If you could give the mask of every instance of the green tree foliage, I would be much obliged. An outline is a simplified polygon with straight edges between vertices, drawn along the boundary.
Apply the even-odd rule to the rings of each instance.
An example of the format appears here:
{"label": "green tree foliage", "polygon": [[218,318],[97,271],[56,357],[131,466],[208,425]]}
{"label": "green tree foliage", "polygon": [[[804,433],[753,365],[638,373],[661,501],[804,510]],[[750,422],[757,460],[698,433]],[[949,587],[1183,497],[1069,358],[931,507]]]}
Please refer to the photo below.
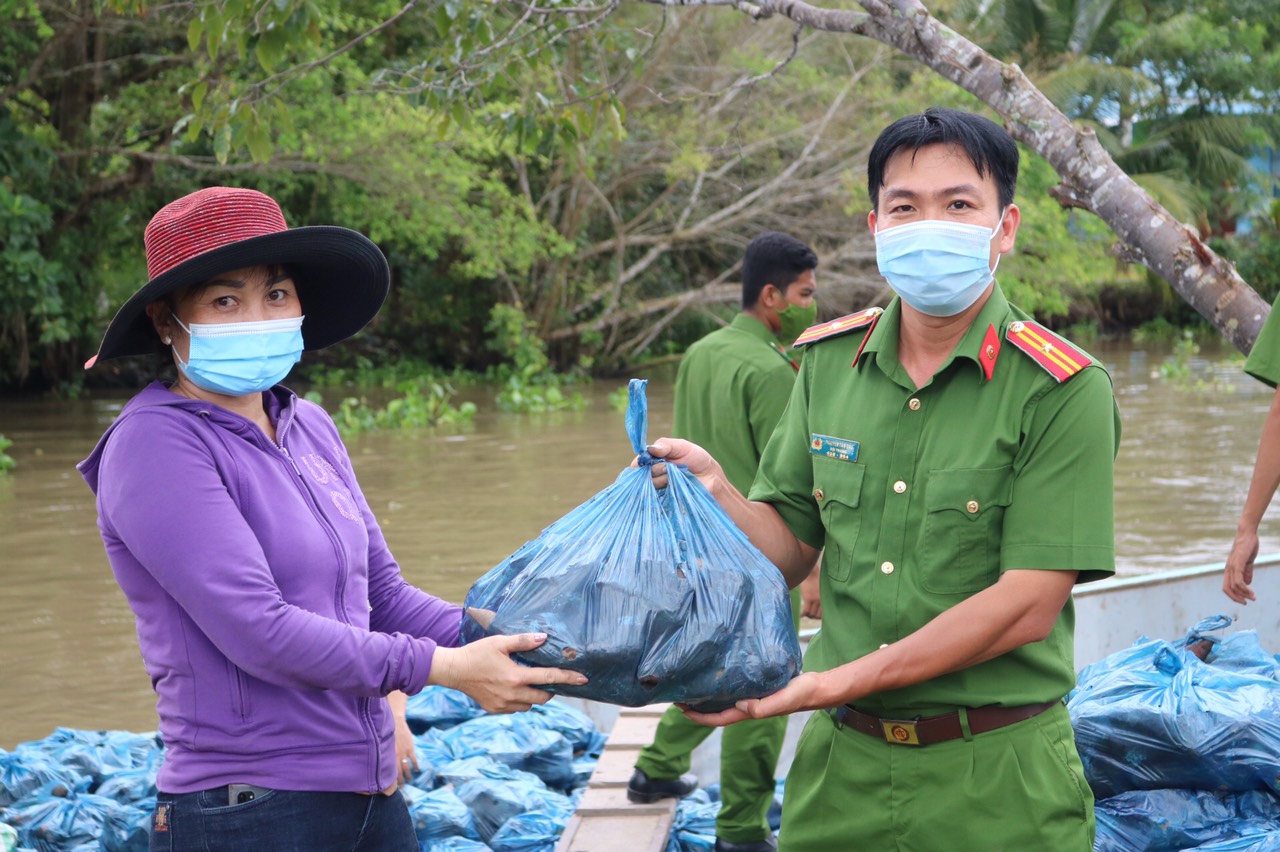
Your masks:
{"label": "green tree foliage", "polygon": [[1046,161],[1024,150],[1016,202],[1022,217],[1015,251],[1000,261],[997,277],[1011,301],[1043,318],[1068,317],[1074,308],[1094,304],[1101,288],[1131,285],[1143,278],[1142,270],[1120,263],[1109,251],[1115,236],[1100,219],[1082,211],[1064,209],[1050,197],[1049,191],[1057,182],[1057,176]]}
{"label": "green tree foliage", "polygon": [[153,155],[181,113],[163,107],[176,99],[155,94],[175,91],[188,76],[178,71],[185,61],[173,51],[174,31],[155,19],[128,19],[103,10],[100,3],[83,1],[66,4],[23,2],[0,3],[5,33],[0,45],[0,151],[5,278],[0,291],[0,385],[77,386],[83,362],[94,349],[108,305],[119,304],[112,297],[145,274],[140,265],[140,210],[153,207],[146,189],[155,176]]}
{"label": "green tree foliage", "polygon": [[978,32],[987,34],[986,44],[997,56],[1020,63],[1036,83],[1064,112],[1094,127],[1117,163],[1181,219],[1196,222],[1205,236],[1231,229],[1235,218],[1256,208],[1258,191],[1271,193],[1270,176],[1255,174],[1247,162],[1252,150],[1275,146],[1279,138],[1274,109],[1280,99],[1280,29],[1271,0],[998,0],[969,6],[959,16]]}
{"label": "green tree foliage", "polygon": [[1265,214],[1251,218],[1251,228],[1248,232],[1216,240],[1214,248],[1236,262],[1240,274],[1245,277],[1265,300],[1274,301],[1280,294],[1280,199],[1272,201],[1265,209]]}
{"label": "green tree foliage", "polygon": [[[447,0],[426,3],[210,0],[178,5],[140,0],[0,0],[6,35],[0,42],[0,227],[4,228],[0,314],[0,386],[74,386],[112,311],[147,278],[141,250],[143,227],[160,205],[204,185],[227,183],[261,188],[280,200],[290,224],[338,223],[367,233],[385,250],[394,268],[391,300],[369,331],[321,356],[325,362],[422,360],[445,368],[525,370],[514,351],[488,345],[514,310],[549,369],[606,369],[680,347],[735,309],[741,250],[762,229],[790,230],[819,248],[824,311],[851,310],[887,297],[865,226],[864,164],[868,146],[888,119],[936,103],[978,108],[973,98],[875,43],[796,30],[789,22],[638,4],[500,4]],[[984,21],[1035,11],[1006,48],[1048,78],[1087,63],[1110,83],[1064,89],[1076,114],[1114,136],[1119,149],[1152,157],[1151,179],[1220,187],[1231,169],[1212,171],[1262,135],[1230,136],[1236,109],[1263,104],[1275,72],[1270,18],[1245,26],[1221,0],[1198,0],[1180,31],[1174,0],[1153,0],[1136,16],[1129,0],[1089,4],[1084,0],[999,0]],[[1086,215],[1062,211],[1045,194],[1054,177],[1045,164],[1028,156],[1019,197],[1025,220],[1018,253],[1003,260],[1000,277],[1015,299],[1050,318],[1134,273],[1109,257],[1107,232]],[[1178,42],[1212,24],[1225,54],[1176,66]],[[1179,136],[1160,116],[1190,128],[1192,100],[1222,131]],[[1252,57],[1255,87],[1229,87],[1241,56]],[[135,381],[127,367],[90,374]]]}
{"label": "green tree foliage", "polygon": [[[81,378],[80,364],[94,349],[111,312],[148,277],[141,252],[143,228],[153,212],[169,200],[208,184],[229,183],[258,187],[279,198],[292,225],[339,222],[372,235],[396,263],[396,286],[372,344],[449,363],[493,358],[479,341],[501,277],[522,276],[534,260],[559,248],[556,232],[540,222],[508,177],[508,153],[484,133],[441,142],[438,119],[410,99],[373,93],[371,77],[386,68],[388,45],[348,51],[287,80],[286,95],[236,102],[276,61],[274,35],[246,43],[231,14],[249,9],[245,3],[219,11],[161,4],[7,4],[9,29],[17,35],[0,47],[0,129],[7,140],[0,153],[4,171],[5,284],[0,326],[0,385],[49,386]],[[349,5],[330,4],[335,16],[320,32],[317,6],[295,7],[289,25],[304,22],[293,60],[311,61],[392,7],[369,2],[365,18],[354,18]],[[220,49],[192,51],[188,45],[198,27],[218,31]]]}
{"label": "green tree foliage", "polygon": [[[41,239],[49,234],[52,227],[52,215],[49,207],[26,195],[14,194],[4,182],[0,182],[0,304],[4,305],[3,322],[0,326],[0,375],[26,376],[31,370],[30,360],[32,353],[66,341],[69,337],[67,317],[61,295],[64,276],[61,265],[44,257],[40,249]],[[28,337],[33,331],[37,335],[33,341]]]}

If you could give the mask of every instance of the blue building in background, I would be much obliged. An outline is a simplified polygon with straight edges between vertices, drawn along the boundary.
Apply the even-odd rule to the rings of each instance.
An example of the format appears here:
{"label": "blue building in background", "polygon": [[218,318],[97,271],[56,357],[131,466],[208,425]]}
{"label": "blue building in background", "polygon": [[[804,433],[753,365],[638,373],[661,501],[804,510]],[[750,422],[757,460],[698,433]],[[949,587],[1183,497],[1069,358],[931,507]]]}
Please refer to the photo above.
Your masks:
{"label": "blue building in background", "polygon": [[1272,216],[1272,206],[1280,196],[1280,151],[1273,147],[1258,148],[1248,159],[1248,163],[1254,174],[1254,183],[1248,188],[1257,194],[1257,200],[1252,209],[1240,215],[1236,223],[1236,233],[1243,235],[1251,234],[1255,227],[1254,219],[1259,216],[1268,217]]}

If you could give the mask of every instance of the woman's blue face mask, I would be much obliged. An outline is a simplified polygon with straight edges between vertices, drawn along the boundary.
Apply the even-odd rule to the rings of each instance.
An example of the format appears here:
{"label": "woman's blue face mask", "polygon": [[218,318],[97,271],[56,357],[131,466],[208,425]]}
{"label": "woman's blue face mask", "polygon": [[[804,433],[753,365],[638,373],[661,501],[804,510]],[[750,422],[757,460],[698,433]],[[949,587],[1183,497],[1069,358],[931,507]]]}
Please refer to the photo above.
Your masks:
{"label": "woman's blue face mask", "polygon": [[1004,215],[994,228],[936,220],[918,221],[877,231],[875,235],[878,269],[905,303],[923,313],[939,317],[955,316],[973,305],[993,279],[994,270],[990,265],[991,240],[999,233]]}
{"label": "woman's blue face mask", "polygon": [[274,320],[232,323],[183,325],[175,316],[175,320],[189,334],[190,342],[187,362],[177,358],[182,373],[197,386],[207,391],[234,396],[241,396],[267,390],[282,380],[300,359],[303,348],[302,328],[303,317]]}

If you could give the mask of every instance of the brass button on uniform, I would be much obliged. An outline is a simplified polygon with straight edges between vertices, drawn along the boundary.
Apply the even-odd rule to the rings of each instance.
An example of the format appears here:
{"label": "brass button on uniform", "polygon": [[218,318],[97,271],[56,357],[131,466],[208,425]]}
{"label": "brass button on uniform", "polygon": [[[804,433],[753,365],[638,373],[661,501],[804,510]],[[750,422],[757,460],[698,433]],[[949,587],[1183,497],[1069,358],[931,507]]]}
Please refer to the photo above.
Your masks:
{"label": "brass button on uniform", "polygon": [[899,480],[894,483],[893,489],[896,493],[900,494],[904,493],[907,489],[906,482]]}
{"label": "brass button on uniform", "polygon": [[1012,333],[1019,333],[1023,331],[1025,326],[1023,322],[1019,321],[1014,321],[1008,326],[1008,331]]}
{"label": "brass button on uniform", "polygon": [[908,401],[908,406],[910,410],[915,411],[919,410],[921,406],[920,400],[917,398],[913,398]]}
{"label": "brass button on uniform", "polygon": [[816,488],[813,493],[814,499],[820,502],[826,497],[824,491],[820,488]]}
{"label": "brass button on uniform", "polygon": [[894,565],[890,562],[886,561],[880,566],[880,570],[887,575],[892,574],[894,570]]}
{"label": "brass button on uniform", "polygon": [[978,501],[970,500],[966,505],[966,509],[968,513],[973,514],[977,513],[980,507]]}

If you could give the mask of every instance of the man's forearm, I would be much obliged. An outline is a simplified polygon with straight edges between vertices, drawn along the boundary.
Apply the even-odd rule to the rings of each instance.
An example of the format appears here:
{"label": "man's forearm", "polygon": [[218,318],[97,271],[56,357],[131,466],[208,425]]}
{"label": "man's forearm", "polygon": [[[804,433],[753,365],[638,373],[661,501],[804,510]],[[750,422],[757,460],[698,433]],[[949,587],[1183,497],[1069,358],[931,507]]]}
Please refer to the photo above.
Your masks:
{"label": "man's forearm", "polygon": [[802,542],[795,536],[772,504],[748,500],[722,476],[715,476],[710,484],[704,481],[713,497],[756,547],[779,568],[790,588],[796,587],[809,575],[820,551]]}
{"label": "man's forearm", "polygon": [[1041,571],[1008,571],[997,584],[952,607],[901,640],[823,674],[823,707],[852,703],[869,694],[901,688],[976,665],[1047,636],[1066,601],[1076,577],[1075,572]]}
{"label": "man's forearm", "polygon": [[1239,527],[1252,531],[1256,530],[1280,482],[1280,389],[1274,397],[1263,427],[1253,474],[1239,523]]}

